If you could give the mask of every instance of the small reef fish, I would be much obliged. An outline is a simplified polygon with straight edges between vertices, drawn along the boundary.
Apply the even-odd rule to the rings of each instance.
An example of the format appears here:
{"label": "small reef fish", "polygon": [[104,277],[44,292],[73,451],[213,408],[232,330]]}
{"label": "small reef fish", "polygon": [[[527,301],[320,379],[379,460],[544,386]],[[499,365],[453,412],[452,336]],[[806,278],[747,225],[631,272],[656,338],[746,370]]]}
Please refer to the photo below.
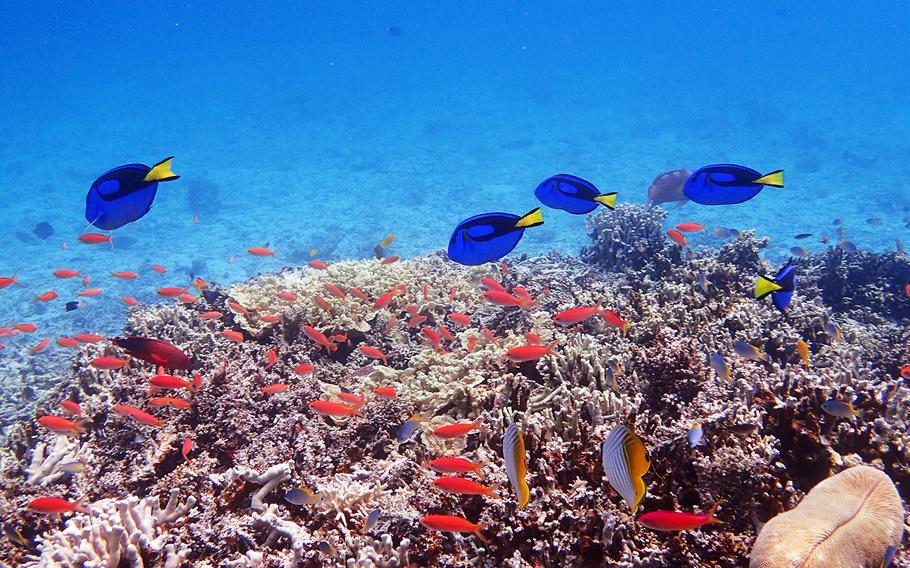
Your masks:
{"label": "small reef fish", "polygon": [[91,360],[90,365],[96,368],[106,370],[111,370],[118,369],[127,365],[128,361],[113,357],[98,357]]}
{"label": "small reef fish", "polygon": [[151,270],[163,274],[167,272],[167,268],[162,265],[158,264],[154,264],[151,266]]}
{"label": "small reef fish", "polygon": [[832,341],[839,341],[843,338],[840,329],[836,324],[832,322],[828,322],[826,325],[826,333],[831,337]]}
{"label": "small reef fish", "polygon": [[481,286],[488,290],[493,290],[501,292],[508,292],[508,290],[499,282],[492,278],[486,277],[482,277],[480,281]]}
{"label": "small reef fish", "polygon": [[731,228],[721,227],[716,227],[712,229],[712,233],[716,236],[720,238],[728,238],[730,237],[739,238],[741,234],[739,230]]}
{"label": "small reef fish", "polygon": [[686,182],[683,191],[684,195],[694,202],[704,205],[715,205],[738,204],[752,199],[766,186],[784,188],[784,170],[777,170],[764,175],[753,169],[744,166],[731,164],[717,164],[703,167],[693,173]]}
{"label": "small reef fish", "polygon": [[496,497],[494,488],[485,486],[468,478],[458,477],[439,477],[432,482],[434,486],[444,491],[451,493],[469,495],[484,495],[490,497]]}
{"label": "small reef fish", "polygon": [[553,316],[554,321],[559,325],[566,326],[576,324],[584,321],[597,314],[601,309],[599,304],[594,306],[586,306],[573,308],[562,311]]}
{"label": "small reef fish", "polygon": [[362,394],[359,395],[353,392],[346,390],[342,390],[336,394],[339,398],[350,405],[355,408],[361,408],[366,402],[366,397]]}
{"label": "small reef fish", "polygon": [[288,385],[283,383],[275,383],[264,387],[260,389],[262,393],[268,395],[280,393],[284,392],[288,389]]}
{"label": "small reef fish", "polygon": [[227,303],[228,307],[234,312],[248,317],[250,314],[249,310],[239,303],[232,300],[228,300]]}
{"label": "small reef fish", "polygon": [[615,312],[605,308],[601,313],[601,315],[608,325],[622,329],[624,336],[628,333],[629,321],[623,319]]}
{"label": "small reef fish", "polygon": [[56,340],[56,344],[61,347],[68,348],[78,348],[78,342],[73,338],[68,337],[64,337]]}
{"label": "small reef fish", "polygon": [[387,355],[380,350],[374,347],[366,345],[361,345],[358,349],[366,356],[371,359],[375,359],[382,360],[385,365],[388,365],[388,359]]}
{"label": "small reef fish", "polygon": [[260,317],[260,320],[266,323],[272,324],[280,322],[283,316],[272,314],[268,314]]}
{"label": "small reef fish", "polygon": [[387,234],[378,244],[379,248],[385,249],[389,248],[396,240],[396,234]]}
{"label": "small reef fish", "polygon": [[61,462],[58,467],[59,471],[64,471],[70,473],[77,473],[81,472],[84,468],[84,463],[77,461],[69,461],[67,462]]}
{"label": "small reef fish", "polygon": [[37,418],[37,422],[42,426],[53,432],[75,436],[87,432],[83,425],[86,420],[71,421],[59,416],[48,415]]}
{"label": "small reef fish", "polygon": [[77,292],[76,296],[85,297],[97,297],[103,293],[103,289],[99,288],[90,288]]}
{"label": "small reef fish", "polygon": [[159,374],[148,380],[149,384],[160,389],[168,388],[172,389],[177,388],[183,388],[193,390],[194,388],[192,383],[188,381],[175,376]]}
{"label": "small reef fish", "polygon": [[846,239],[840,239],[837,244],[838,248],[845,252],[857,252],[858,248],[855,244],[850,241]]}
{"label": "small reef fish", "polygon": [[139,278],[139,274],[134,272],[126,271],[120,271],[118,272],[112,272],[110,276],[123,280],[134,280]]}
{"label": "small reef fish", "polygon": [[296,374],[302,375],[314,372],[315,368],[311,363],[299,363],[294,369]]}
{"label": "small reef fish", "polygon": [[380,510],[372,510],[368,515],[364,521],[362,528],[362,531],[369,531],[375,526],[379,519],[381,514]]}
{"label": "small reef fish", "polygon": [[704,225],[698,223],[690,222],[685,222],[678,224],[675,228],[680,231],[685,233],[692,232],[697,232],[705,230]]}
{"label": "small reef fish", "polygon": [[473,523],[461,517],[448,515],[429,515],[421,518],[419,522],[424,526],[430,529],[445,532],[472,533],[487,545],[491,542],[483,535],[481,531],[486,529],[486,525]]}
{"label": "small reef fish", "polygon": [[182,294],[176,297],[178,300],[184,303],[189,304],[196,302],[199,298],[189,293],[185,293],[187,294]]}
{"label": "small reef fish", "polygon": [[207,320],[211,320],[220,318],[223,314],[219,311],[212,310],[210,311],[204,312],[200,314],[200,317]]}
{"label": "small reef fish", "polygon": [[321,414],[335,417],[352,416],[362,416],[358,408],[335,402],[323,400],[317,400],[309,403],[308,406],[312,409]]}
{"label": "small reef fish", "polygon": [[336,297],[340,299],[346,299],[347,295],[342,289],[335,285],[330,283],[324,283],[323,285],[326,290],[331,294]]}
{"label": "small reef fish", "polygon": [[688,199],[684,194],[683,189],[686,182],[693,173],[693,170],[685,169],[679,169],[666,172],[659,175],[653,180],[647,191],[647,202],[652,205],[663,203],[678,202],[682,205],[686,203]]}
{"label": "small reef fish", "polygon": [[289,302],[295,302],[297,299],[297,295],[292,292],[284,291],[282,292],[278,292],[276,295],[278,298]]}
{"label": "small reef fish", "polygon": [[190,461],[189,454],[193,447],[194,443],[192,438],[186,437],[182,443],[181,448],[181,454],[186,463]]}
{"label": "small reef fish", "polygon": [[88,344],[100,342],[106,340],[106,338],[102,336],[96,334],[86,333],[81,333],[72,337],[79,342]]}
{"label": "small reef fish", "polygon": [[426,421],[426,417],[414,415],[400,426],[396,435],[398,442],[401,443],[407,442],[414,433],[420,428],[420,424]]}
{"label": "small reef fish", "polygon": [[87,509],[82,506],[80,501],[72,502],[62,498],[54,497],[42,497],[31,500],[26,506],[26,509],[34,512],[59,515],[63,513],[75,512],[88,513]]}
{"label": "small reef fish", "polygon": [[306,264],[312,268],[319,270],[325,270],[329,267],[328,266],[325,262],[317,260],[312,260],[314,261],[310,261]]}
{"label": "small reef fish", "polygon": [[503,440],[503,454],[507,476],[515,493],[519,509],[523,509],[530,500],[530,490],[526,479],[527,471],[526,452],[522,433],[515,422],[506,429]]}
{"label": "small reef fish", "polygon": [[111,236],[98,233],[86,233],[78,237],[78,240],[84,244],[91,245],[95,245],[107,243],[112,243]]}
{"label": "small reef fish", "polygon": [[81,415],[81,406],[76,402],[69,400],[64,399],[61,403],[61,407],[62,409],[75,415]]}
{"label": "small reef fish", "polygon": [[222,336],[231,341],[239,344],[244,341],[244,337],[242,333],[234,330],[225,330],[221,332]]}
{"label": "small reef fish", "polygon": [[337,350],[339,347],[321,332],[310,326],[304,324],[303,328],[306,335],[312,340],[321,346],[326,348],[327,352],[331,352]]}
{"label": "small reef fish", "polygon": [[127,305],[132,306],[134,306],[138,304],[138,300],[134,297],[130,296],[122,296],[121,301]]}
{"label": "small reef fish", "polygon": [[675,229],[670,230],[666,231],[667,236],[675,243],[685,248],[689,246],[683,233]]}
{"label": "small reef fish", "polygon": [[399,260],[400,260],[400,256],[396,255],[392,255],[382,259],[380,262],[381,265],[387,265],[392,264]]}
{"label": "small reef fish", "polygon": [[48,302],[53,300],[58,297],[58,293],[55,291],[48,291],[35,297],[36,300],[42,302]]}
{"label": "small reef fish", "polygon": [[482,425],[482,420],[479,419],[473,422],[465,422],[457,423],[436,428],[432,433],[439,438],[448,439],[465,436],[474,430],[483,431]]}
{"label": "small reef fish", "polygon": [[508,254],[515,248],[522,237],[525,229],[543,224],[543,218],[539,207],[522,216],[504,213],[490,213],[473,216],[459,223],[454,230],[450,238],[447,251],[449,259],[460,264],[472,266],[496,261]]}
{"label": "small reef fish", "polygon": [[67,279],[76,277],[81,276],[81,272],[68,269],[59,269],[52,272],[53,276],[59,279]]}
{"label": "small reef fish", "polygon": [[275,252],[265,247],[252,247],[246,250],[250,255],[262,257],[267,256],[277,256]]}
{"label": "small reef fish", "polygon": [[529,304],[526,298],[512,295],[510,292],[503,292],[496,290],[488,290],[483,293],[484,296],[490,303],[501,306],[518,307],[528,307]]}
{"label": "small reef fish", "polygon": [[192,403],[183,398],[175,397],[154,397],[150,399],[148,405],[154,407],[169,406],[176,409],[191,409]]}
{"label": "small reef fish", "polygon": [[648,471],[651,463],[646,449],[640,438],[625,425],[619,424],[608,435],[601,447],[603,468],[608,482],[623,498],[630,507],[633,514],[637,511],[638,507],[646,492],[646,486],[642,478]]}
{"label": "small reef fish", "polygon": [[50,338],[45,338],[38,344],[30,349],[29,348],[29,353],[35,354],[44,351],[50,343]]}
{"label": "small reef fish", "polygon": [[158,427],[165,425],[165,420],[158,418],[151,414],[140,409],[134,409],[126,415],[141,424]]}
{"label": "small reef fish", "polygon": [[482,477],[481,469],[484,467],[483,464],[479,464],[465,458],[457,457],[440,457],[431,460],[428,464],[431,469],[440,473],[468,473],[470,472]]}
{"label": "small reef fish", "polygon": [[691,530],[708,524],[723,523],[713,516],[721,502],[720,500],[710,508],[707,513],[701,514],[659,510],[646,513],[640,516],[637,521],[644,526],[653,530],[668,531],[676,531]]}
{"label": "small reef fish", "polygon": [[[112,338],[113,343],[126,351],[133,357],[168,369],[191,370],[193,366],[192,362],[184,352],[175,346],[160,339],[137,336]],[[79,341],[79,336],[75,337]]]}
{"label": "small reef fish", "polygon": [[315,494],[309,489],[305,487],[289,489],[284,495],[284,498],[288,503],[299,506],[304,506],[313,504],[316,500]]}
{"label": "small reef fish", "polygon": [[511,348],[506,353],[506,358],[513,362],[524,362],[536,360],[547,355],[554,355],[552,350],[557,343],[554,341],[547,345],[536,345],[532,344]]}
{"label": "small reef fish", "polygon": [[734,352],[741,357],[750,360],[768,362],[769,358],[768,355],[763,352],[758,348],[744,341],[735,341],[733,345]]}
{"label": "small reef fish", "polygon": [[176,180],[180,177],[171,171],[173,157],[169,157],[150,167],[142,164],[129,164],[116,167],[104,173],[93,182],[86,197],[85,219],[92,225],[102,230],[113,230],[140,219],[150,210],[158,188],[158,183]]}
{"label": "small reef fish", "polygon": [[789,250],[793,255],[798,257],[805,258],[809,256],[809,252],[807,248],[803,247],[791,247]]}
{"label": "small reef fish", "polygon": [[765,276],[759,276],[756,281],[754,287],[754,295],[756,299],[760,300],[769,295],[771,296],[773,305],[782,313],[785,311],[792,299],[796,285],[796,267],[791,261],[784,265],[773,279]]}
{"label": "small reef fish", "polygon": [[387,400],[394,400],[397,398],[397,394],[396,390],[392,387],[388,386],[382,386],[374,388],[374,393],[378,396]]}
{"label": "small reef fish", "polygon": [[812,237],[814,235],[810,233],[801,233],[796,235],[793,238],[797,240],[800,240]]}
{"label": "small reef fish", "polygon": [[35,324],[20,324],[13,326],[13,330],[18,332],[27,333],[32,333],[38,329],[38,328]]}
{"label": "small reef fish", "polygon": [[798,339],[796,343],[796,348],[802,362],[804,366],[809,366],[810,362],[810,352],[808,344],[802,339]]}
{"label": "small reef fish", "polygon": [[563,210],[572,214],[581,215],[589,213],[601,205],[611,210],[615,209],[617,196],[616,192],[602,194],[591,182],[570,174],[557,174],[542,181],[535,189],[535,195],[541,203],[551,208]]}
{"label": "small reef fish", "polygon": [[448,319],[454,322],[464,326],[469,326],[471,323],[470,316],[457,312],[452,312],[447,315]]}
{"label": "small reef fish", "polygon": [[836,399],[829,399],[822,404],[822,409],[827,413],[833,416],[841,418],[849,418],[855,416],[859,417],[862,413],[854,407],[851,403]]}
{"label": "small reef fish", "polygon": [[900,373],[901,377],[906,378],[910,378],[910,364],[908,364],[901,368]]}
{"label": "small reef fish", "polygon": [[705,444],[703,426],[699,423],[695,423],[687,433],[687,439],[692,449],[698,446],[702,446]]}
{"label": "small reef fish", "polygon": [[354,287],[347,288],[350,293],[356,296],[360,299],[365,302],[371,302],[370,298],[362,291],[358,288]]}

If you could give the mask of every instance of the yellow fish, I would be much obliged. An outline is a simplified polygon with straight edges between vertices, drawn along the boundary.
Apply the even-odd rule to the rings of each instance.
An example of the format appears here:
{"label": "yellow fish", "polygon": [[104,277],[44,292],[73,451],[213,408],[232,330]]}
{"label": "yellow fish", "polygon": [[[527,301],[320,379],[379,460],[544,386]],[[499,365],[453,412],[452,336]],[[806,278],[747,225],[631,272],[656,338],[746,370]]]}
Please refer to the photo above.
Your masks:
{"label": "yellow fish", "polygon": [[630,506],[632,513],[636,512],[646,492],[646,486],[642,478],[650,468],[650,459],[643,443],[637,435],[624,425],[620,424],[611,431],[601,446],[603,467],[608,481],[613,488],[619,493]]}
{"label": "yellow fish", "polygon": [[309,256],[312,258],[316,256],[318,251],[316,250],[318,249],[314,248],[309,250]]}
{"label": "yellow fish", "polygon": [[505,462],[507,475],[514,489],[519,505],[519,509],[524,508],[530,498],[530,493],[526,478],[527,473],[526,456],[522,433],[513,422],[506,430],[503,441],[503,455]]}
{"label": "yellow fish", "polygon": [[378,246],[383,249],[387,248],[393,244],[396,238],[395,234],[388,234],[379,244]]}
{"label": "yellow fish", "polygon": [[804,365],[809,366],[810,362],[810,353],[808,344],[803,340],[799,339],[796,343],[797,350]]}

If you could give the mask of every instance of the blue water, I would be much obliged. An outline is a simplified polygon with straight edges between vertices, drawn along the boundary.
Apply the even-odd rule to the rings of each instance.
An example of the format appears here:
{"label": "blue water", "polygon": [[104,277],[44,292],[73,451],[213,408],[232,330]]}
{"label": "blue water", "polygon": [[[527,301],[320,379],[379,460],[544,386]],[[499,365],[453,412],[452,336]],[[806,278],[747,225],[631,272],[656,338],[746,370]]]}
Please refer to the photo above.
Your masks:
{"label": "blue water", "polygon": [[[26,361],[25,350],[42,339],[87,331],[114,333],[123,323],[125,293],[150,302],[158,286],[187,286],[191,275],[228,284],[262,271],[307,261],[310,248],[323,260],[370,257],[373,245],[389,232],[399,236],[391,252],[406,257],[444,248],[452,227],[463,218],[485,211],[525,212],[535,206],[533,189],[540,180],[559,171],[576,174],[620,195],[620,202],[642,202],[651,179],[665,170],[722,162],[743,163],[762,171],[787,170],[786,189],[766,188],[756,199],[735,207],[674,207],[668,222],[692,221],[755,230],[772,238],[772,257],[797,244],[792,234],[833,232],[832,219],[842,216],[848,237],[862,249],[886,250],[907,233],[903,208],[910,204],[910,113],[906,76],[910,65],[910,4],[895,2],[864,6],[849,2],[724,2],[663,3],[614,7],[598,2],[319,3],[273,2],[218,3],[152,2],[38,3],[5,8],[0,24],[0,169],[2,176],[0,275],[18,274],[25,287],[0,290],[0,324],[28,321],[39,325],[39,332],[6,339],[5,361]],[[170,154],[182,179],[161,186],[154,208],[143,220],[114,232],[114,249],[79,245],[74,239],[85,230],[84,195],[94,178],[115,165],[133,162],[152,164]],[[545,226],[528,231],[515,253],[557,250],[574,254],[585,241],[582,218],[547,210]],[[72,314],[62,311],[82,282],[54,280],[49,273],[58,267],[85,271],[106,292]],[[47,220],[57,232],[45,241],[31,235],[33,225]],[[143,277],[127,284],[108,277],[110,270],[135,270]],[[244,250],[265,244],[278,252],[278,258],[252,258]],[[33,302],[32,295],[54,288],[62,297],[46,305]],[[152,262],[168,266],[166,276],[149,271]],[[706,235],[695,235],[693,244],[718,244]],[[21,365],[15,382],[29,380]],[[869,217],[881,217],[883,225],[866,224]]]}

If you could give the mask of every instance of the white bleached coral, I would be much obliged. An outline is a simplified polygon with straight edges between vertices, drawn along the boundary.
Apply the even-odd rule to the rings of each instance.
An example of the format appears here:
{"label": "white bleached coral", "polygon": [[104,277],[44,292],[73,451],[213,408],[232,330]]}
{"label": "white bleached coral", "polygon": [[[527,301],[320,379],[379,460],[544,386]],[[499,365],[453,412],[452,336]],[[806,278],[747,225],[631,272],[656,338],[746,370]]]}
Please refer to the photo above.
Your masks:
{"label": "white bleached coral", "polygon": [[181,503],[178,490],[173,489],[165,508],[161,508],[157,497],[152,496],[141,499],[131,496],[121,500],[102,500],[91,505],[91,513],[78,513],[66,522],[64,529],[37,539],[40,555],[25,565],[34,568],[78,566],[85,568],[117,568],[124,562],[134,568],[143,568],[145,564],[141,552],[146,551],[163,553],[165,566],[178,566],[187,551],[173,543],[165,546],[168,535],[161,527],[187,514],[195,506],[196,498],[191,496]]}
{"label": "white bleached coral", "polygon": [[25,471],[28,483],[37,483],[42,486],[55,482],[66,473],[61,467],[68,462],[76,461],[85,445],[71,438],[63,436],[56,436],[52,447],[42,441],[37,443],[31,454],[30,465]]}

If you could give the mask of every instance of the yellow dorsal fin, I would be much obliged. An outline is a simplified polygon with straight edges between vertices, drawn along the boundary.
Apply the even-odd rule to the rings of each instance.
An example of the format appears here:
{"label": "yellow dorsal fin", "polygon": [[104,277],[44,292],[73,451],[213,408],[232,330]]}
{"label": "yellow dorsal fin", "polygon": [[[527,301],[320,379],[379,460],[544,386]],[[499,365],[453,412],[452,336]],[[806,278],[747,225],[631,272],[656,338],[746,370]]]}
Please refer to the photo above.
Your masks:
{"label": "yellow dorsal fin", "polygon": [[776,170],[765,175],[753,181],[753,183],[771,186],[780,188],[784,187],[784,170]]}
{"label": "yellow dorsal fin", "polygon": [[759,276],[756,281],[754,289],[754,294],[755,298],[760,299],[769,294],[776,291],[782,290],[781,286],[769,278],[763,276]]}
{"label": "yellow dorsal fin", "polygon": [[172,156],[161,161],[153,166],[146,175],[142,182],[148,182],[169,181],[178,179],[180,176],[173,173],[170,168],[174,157]]}
{"label": "yellow dorsal fin", "polygon": [[516,228],[524,228],[531,227],[543,224],[543,217],[540,208],[536,208],[526,214],[517,221],[514,226]]}
{"label": "yellow dorsal fin", "polygon": [[602,204],[612,210],[615,209],[616,202],[617,198],[617,193],[612,191],[611,193],[603,194],[598,196],[594,198],[594,202],[595,201]]}

